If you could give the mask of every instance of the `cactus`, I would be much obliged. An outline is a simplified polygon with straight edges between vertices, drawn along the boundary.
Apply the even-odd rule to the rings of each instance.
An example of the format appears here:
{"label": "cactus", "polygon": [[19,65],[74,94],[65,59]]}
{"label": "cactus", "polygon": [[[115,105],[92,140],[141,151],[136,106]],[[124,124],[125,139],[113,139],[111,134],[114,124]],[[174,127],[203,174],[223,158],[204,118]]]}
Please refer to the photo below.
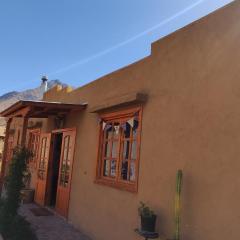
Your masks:
{"label": "cactus", "polygon": [[175,204],[175,227],[174,240],[180,240],[180,220],[181,204],[181,199],[182,181],[183,174],[182,170],[178,170],[176,180],[176,187]]}

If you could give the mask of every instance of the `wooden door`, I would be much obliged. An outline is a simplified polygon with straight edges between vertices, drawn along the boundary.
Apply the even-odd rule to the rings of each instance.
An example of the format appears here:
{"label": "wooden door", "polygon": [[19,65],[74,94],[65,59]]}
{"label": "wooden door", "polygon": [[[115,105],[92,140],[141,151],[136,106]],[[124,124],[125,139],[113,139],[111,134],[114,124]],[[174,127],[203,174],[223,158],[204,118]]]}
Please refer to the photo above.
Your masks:
{"label": "wooden door", "polygon": [[74,156],[75,144],[76,131],[74,130],[71,130],[63,132],[62,145],[60,164],[59,170],[58,185],[57,191],[56,206],[56,211],[61,215],[65,217],[69,216],[68,215],[68,211],[70,195],[71,184],[72,170]]}
{"label": "wooden door", "polygon": [[39,156],[37,170],[37,180],[35,196],[35,202],[43,206],[45,203],[46,196],[46,192],[48,173],[49,157],[50,153],[51,139],[51,134],[49,133],[45,134],[41,134],[40,141],[39,152]]}

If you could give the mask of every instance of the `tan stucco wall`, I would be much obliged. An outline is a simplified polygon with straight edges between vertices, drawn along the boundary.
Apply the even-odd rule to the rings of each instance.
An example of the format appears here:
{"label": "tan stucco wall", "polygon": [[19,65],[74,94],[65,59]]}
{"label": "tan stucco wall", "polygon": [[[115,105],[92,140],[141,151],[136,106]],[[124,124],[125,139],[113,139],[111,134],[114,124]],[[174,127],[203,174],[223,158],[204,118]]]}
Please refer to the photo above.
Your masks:
{"label": "tan stucco wall", "polygon": [[139,188],[137,195],[132,193],[94,184],[98,138],[98,115],[89,113],[88,109],[81,113],[69,116],[66,127],[77,126],[77,139],[69,214],[69,220],[76,226],[96,240],[130,240],[139,239],[133,231],[138,225],[137,209],[139,201],[146,201],[159,215],[158,228],[159,232],[171,238],[173,231],[173,211],[175,176],[177,169],[182,168],[184,173],[184,180],[182,216],[182,240],[198,240],[240,239],[239,224],[240,180],[239,176],[240,164],[240,83],[239,79],[240,61],[240,49],[239,45],[240,33],[240,0],[235,3],[168,37],[153,44],[152,56],[121,70],[100,79],[70,93],[52,90],[46,94],[45,99],[49,100],[79,103],[85,101],[89,103],[89,108],[94,106],[111,97],[115,97],[134,91],[143,91],[149,95],[149,99],[143,110],[143,120],[140,165]]}

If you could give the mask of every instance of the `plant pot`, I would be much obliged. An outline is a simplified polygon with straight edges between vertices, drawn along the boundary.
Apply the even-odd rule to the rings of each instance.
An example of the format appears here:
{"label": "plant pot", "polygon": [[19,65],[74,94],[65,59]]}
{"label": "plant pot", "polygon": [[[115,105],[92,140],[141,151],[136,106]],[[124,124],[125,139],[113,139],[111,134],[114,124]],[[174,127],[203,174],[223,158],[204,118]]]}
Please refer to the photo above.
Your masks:
{"label": "plant pot", "polygon": [[155,215],[151,215],[153,216],[141,216],[141,231],[150,232],[155,232],[156,220],[157,216]]}
{"label": "plant pot", "polygon": [[22,190],[21,191],[21,197],[22,203],[26,204],[28,203],[32,203],[34,199],[34,189],[24,189]]}

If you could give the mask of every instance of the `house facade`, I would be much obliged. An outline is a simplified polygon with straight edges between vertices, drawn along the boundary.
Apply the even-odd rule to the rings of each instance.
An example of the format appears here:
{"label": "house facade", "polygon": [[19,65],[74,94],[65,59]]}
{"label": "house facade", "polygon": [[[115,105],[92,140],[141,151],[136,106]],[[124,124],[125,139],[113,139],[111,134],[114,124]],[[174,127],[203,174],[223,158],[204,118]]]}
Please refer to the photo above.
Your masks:
{"label": "house facade", "polygon": [[[101,240],[113,239],[136,240],[141,238],[133,231],[140,225],[137,210],[140,201],[146,202],[158,215],[157,230],[161,235],[171,238],[174,230],[174,218],[175,175],[178,169],[183,169],[182,215],[181,231],[182,239],[188,240],[195,239],[216,240],[220,239],[239,238],[239,220],[240,180],[239,176],[240,164],[239,158],[240,154],[240,83],[239,79],[240,61],[240,1],[234,3],[154,43],[151,56],[99,79],[78,89],[56,87],[46,92],[42,102],[19,102],[3,112],[2,115],[10,119],[8,123],[4,157],[10,161],[7,156],[8,142],[26,145],[35,153],[31,163],[32,180],[31,187],[35,189],[35,202],[44,206],[53,206],[57,212],[82,231],[94,239]],[[10,128],[15,130],[11,141]],[[18,122],[14,128],[14,121]]]}
{"label": "house facade", "polygon": [[1,168],[3,153],[4,146],[5,132],[5,126],[0,126],[0,170]]}

